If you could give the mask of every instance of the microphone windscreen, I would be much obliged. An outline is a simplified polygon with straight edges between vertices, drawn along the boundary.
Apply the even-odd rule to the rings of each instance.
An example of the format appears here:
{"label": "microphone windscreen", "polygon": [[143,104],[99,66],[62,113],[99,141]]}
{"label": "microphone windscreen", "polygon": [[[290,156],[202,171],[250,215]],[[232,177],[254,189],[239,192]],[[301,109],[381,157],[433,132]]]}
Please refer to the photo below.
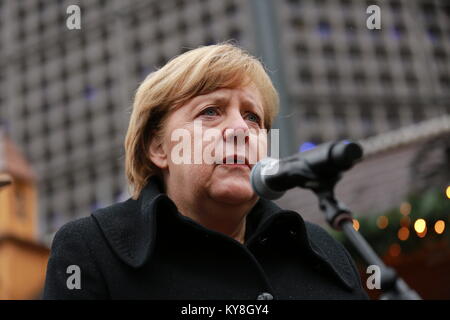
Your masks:
{"label": "microphone windscreen", "polygon": [[267,166],[272,166],[274,161],[278,161],[270,158],[265,158],[254,165],[251,171],[250,178],[250,182],[253,189],[259,196],[266,199],[273,200],[280,198],[284,195],[285,191],[276,191],[271,189],[267,184],[265,179],[267,172],[263,172],[266,165]]}

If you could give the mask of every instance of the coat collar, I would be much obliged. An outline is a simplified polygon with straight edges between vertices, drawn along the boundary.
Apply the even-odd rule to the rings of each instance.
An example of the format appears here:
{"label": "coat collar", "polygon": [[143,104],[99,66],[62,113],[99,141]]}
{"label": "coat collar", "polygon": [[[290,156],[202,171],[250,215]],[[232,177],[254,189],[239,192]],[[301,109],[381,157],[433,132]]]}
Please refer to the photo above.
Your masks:
{"label": "coat collar", "polygon": [[[173,201],[164,193],[160,180],[156,177],[152,177],[137,200],[130,199],[95,211],[91,214],[100,228],[112,249],[121,261],[134,268],[142,267],[151,255],[154,248],[156,228],[156,212],[170,212],[183,218],[189,218],[182,217]],[[321,244],[316,242],[311,235],[311,231],[300,215],[294,211],[284,210],[271,201],[260,198],[247,217],[246,243],[248,246],[253,242],[257,241],[260,234],[271,225],[274,221],[288,218],[291,226],[297,229],[298,235],[297,239],[300,245],[306,248],[328,266],[348,288],[355,287],[349,270],[337,267],[332,263],[334,254],[321,249]]]}
{"label": "coat collar", "polygon": [[112,249],[123,262],[132,267],[138,268],[144,265],[154,248],[156,225],[156,212],[163,209],[173,210],[177,211],[175,204],[162,192],[161,185],[158,179],[152,178],[143,190],[137,200],[130,198],[123,202],[117,203],[107,207],[96,210],[92,214]]}

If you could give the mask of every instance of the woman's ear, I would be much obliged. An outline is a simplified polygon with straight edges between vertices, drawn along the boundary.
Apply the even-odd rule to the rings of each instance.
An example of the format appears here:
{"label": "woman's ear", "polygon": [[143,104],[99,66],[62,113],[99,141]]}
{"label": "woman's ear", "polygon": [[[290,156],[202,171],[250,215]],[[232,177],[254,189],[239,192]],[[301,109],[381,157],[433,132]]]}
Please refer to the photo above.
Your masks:
{"label": "woman's ear", "polygon": [[148,151],[150,160],[158,167],[161,169],[163,169],[167,168],[168,164],[168,160],[167,155],[164,149],[163,144],[162,137],[155,135],[151,140]]}

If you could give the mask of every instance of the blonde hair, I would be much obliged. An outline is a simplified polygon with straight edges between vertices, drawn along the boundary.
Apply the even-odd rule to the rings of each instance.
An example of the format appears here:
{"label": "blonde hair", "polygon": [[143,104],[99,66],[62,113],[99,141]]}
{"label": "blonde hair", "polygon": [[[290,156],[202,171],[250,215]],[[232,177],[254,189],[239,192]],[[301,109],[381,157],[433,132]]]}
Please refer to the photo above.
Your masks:
{"label": "blonde hair", "polygon": [[125,171],[129,186],[133,187],[132,198],[137,199],[140,193],[147,183],[150,177],[159,173],[158,169],[151,161],[148,156],[148,147],[153,136],[161,134],[165,120],[171,112],[191,99],[196,96],[210,93],[221,88],[238,88],[243,87],[253,82],[261,94],[264,110],[264,122],[265,128],[270,129],[279,107],[279,97],[261,62],[246,51],[228,42],[213,45],[203,46],[186,52],[174,58],[161,68],[147,76],[137,89],[133,103],[131,116],[125,140]]}

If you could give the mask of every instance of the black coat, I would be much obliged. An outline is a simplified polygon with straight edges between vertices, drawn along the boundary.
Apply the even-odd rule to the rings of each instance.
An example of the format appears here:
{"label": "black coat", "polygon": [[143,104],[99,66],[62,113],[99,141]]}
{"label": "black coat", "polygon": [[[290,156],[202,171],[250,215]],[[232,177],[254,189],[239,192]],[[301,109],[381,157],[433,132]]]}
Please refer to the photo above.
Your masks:
{"label": "black coat", "polygon": [[[320,227],[304,221],[298,213],[281,209],[271,201],[260,199],[248,215],[244,245],[227,236],[208,229],[179,213],[174,203],[161,191],[159,181],[152,178],[137,200],[130,199],[95,211],[89,216],[65,224],[55,235],[48,264],[44,293],[44,299],[269,299],[366,299],[367,295],[362,288],[360,278],[352,260],[345,248]],[[74,274],[66,269],[71,265],[79,266],[81,274],[81,289],[68,289],[67,280]]]}

